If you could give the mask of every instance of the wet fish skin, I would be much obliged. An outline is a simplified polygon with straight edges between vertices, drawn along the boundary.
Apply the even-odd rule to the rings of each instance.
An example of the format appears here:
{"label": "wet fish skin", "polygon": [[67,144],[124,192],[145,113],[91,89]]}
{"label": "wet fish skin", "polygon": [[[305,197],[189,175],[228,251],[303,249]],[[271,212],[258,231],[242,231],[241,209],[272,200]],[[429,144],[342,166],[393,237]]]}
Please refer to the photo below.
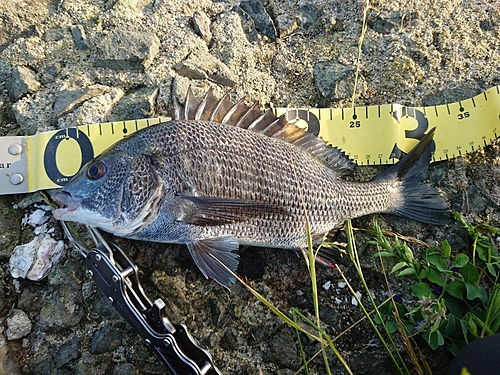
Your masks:
{"label": "wet fish skin", "polygon": [[[117,143],[100,156],[86,165],[62,191],[53,194],[53,199],[67,206],[55,211],[54,216],[62,220],[75,221],[97,227],[121,237],[158,242],[185,243],[202,273],[227,287],[235,279],[225,267],[235,272],[239,259],[237,253],[239,244],[294,249],[306,246],[306,220],[314,240],[320,240],[325,233],[342,224],[345,220],[376,212],[388,212],[435,224],[441,223],[447,216],[447,206],[435,188],[423,182],[431,155],[432,130],[406,157],[369,183],[349,182],[340,177],[352,166],[344,155],[283,120],[259,115],[254,107],[231,106],[208,95],[202,103],[193,103],[188,94],[185,107],[176,107],[176,120],[156,125],[140,131]],[[224,116],[217,112],[217,106],[231,107]],[[251,121],[244,118],[252,111]]]}

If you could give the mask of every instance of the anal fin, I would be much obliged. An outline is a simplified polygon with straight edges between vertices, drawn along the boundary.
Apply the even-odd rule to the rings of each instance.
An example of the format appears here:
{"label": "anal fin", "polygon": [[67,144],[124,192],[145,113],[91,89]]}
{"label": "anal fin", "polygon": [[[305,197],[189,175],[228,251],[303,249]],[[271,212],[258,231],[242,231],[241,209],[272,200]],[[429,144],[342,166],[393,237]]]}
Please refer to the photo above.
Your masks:
{"label": "anal fin", "polygon": [[209,238],[193,240],[187,244],[189,250],[197,266],[206,278],[211,278],[228,289],[230,285],[235,282],[235,278],[231,271],[235,274],[240,258],[237,253],[239,246],[238,242],[231,234],[221,236]]}

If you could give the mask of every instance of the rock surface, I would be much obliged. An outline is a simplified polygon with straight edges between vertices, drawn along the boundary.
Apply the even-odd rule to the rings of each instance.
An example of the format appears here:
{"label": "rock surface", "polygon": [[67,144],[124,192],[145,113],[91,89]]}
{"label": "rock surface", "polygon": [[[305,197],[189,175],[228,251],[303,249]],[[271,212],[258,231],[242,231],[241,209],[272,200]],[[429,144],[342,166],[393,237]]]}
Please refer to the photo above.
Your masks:
{"label": "rock surface", "polygon": [[[0,1],[0,134],[29,135],[42,131],[82,124],[171,114],[173,95],[184,95],[189,85],[199,99],[211,86],[219,97],[230,87],[233,100],[244,96],[266,107],[350,106],[365,2],[349,0],[187,1],[175,0],[87,0],[25,0],[22,6],[13,6],[11,1]],[[78,254],[69,253],[39,282],[12,278],[7,266],[14,247],[34,240],[34,229],[22,224],[22,218],[32,212],[40,196],[34,194],[27,196],[0,196],[0,374],[156,374],[166,372],[161,364],[97,289]],[[496,1],[472,0],[467,2],[415,0],[409,1],[373,1],[367,13],[367,27],[362,46],[355,106],[399,103],[412,106],[435,105],[466,99],[500,83],[500,5]],[[293,374],[302,367],[295,332],[276,317],[240,284],[233,285],[230,292],[203,278],[184,246],[115,240],[139,267],[141,283],[152,300],[161,297],[165,302],[172,322],[185,324],[201,346],[208,349],[223,374]],[[500,151],[498,141],[472,154],[433,165],[430,170],[430,180],[441,189],[453,208],[470,220],[489,217],[493,225],[500,226]],[[303,259],[290,251],[250,248],[244,253],[239,273],[261,294],[287,314],[293,306],[313,319],[311,285]],[[360,309],[352,305],[349,290],[336,286],[340,279],[337,270],[318,269],[318,284],[332,287],[319,289],[320,315],[326,332],[333,338],[362,318]],[[373,335],[368,325],[362,322],[350,329],[335,342],[356,374],[388,374],[396,371],[382,348],[371,346]],[[449,239],[454,251],[469,251],[466,232],[456,222],[444,227],[434,227],[388,216],[377,217],[384,228],[430,243]],[[381,301],[388,295],[380,266],[371,256],[375,250],[362,244],[371,237],[360,232],[356,234],[364,268],[374,295]],[[443,350],[431,351],[424,343],[420,346],[434,375],[445,374],[451,356]],[[411,299],[411,284],[400,278],[390,279],[392,290]],[[356,290],[363,290],[351,265],[342,258],[340,266]],[[363,167],[355,178],[368,179],[379,173],[383,168]],[[319,350],[319,344],[303,338],[304,350],[309,359]],[[317,357],[310,364],[311,374],[325,374],[325,366]],[[52,219],[43,225],[55,229],[54,240],[64,239],[57,223]],[[330,365],[334,374],[346,373],[330,352]],[[371,217],[355,220],[355,226],[371,229]],[[16,325],[12,317],[23,315],[23,321]]]}

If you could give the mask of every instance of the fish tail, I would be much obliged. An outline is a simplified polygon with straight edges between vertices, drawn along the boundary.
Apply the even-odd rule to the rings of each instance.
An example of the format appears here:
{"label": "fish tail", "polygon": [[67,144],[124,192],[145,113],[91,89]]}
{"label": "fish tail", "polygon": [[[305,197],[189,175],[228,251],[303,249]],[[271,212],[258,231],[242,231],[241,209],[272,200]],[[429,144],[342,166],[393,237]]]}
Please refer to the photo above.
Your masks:
{"label": "fish tail", "polygon": [[432,154],[433,138],[436,128],[432,128],[412,150],[397,163],[392,166],[376,178],[375,181],[379,181],[383,180],[388,181],[391,185],[399,187],[400,195],[395,197],[394,203],[388,212],[422,222],[435,225],[441,225],[450,221],[450,215],[447,203],[439,193],[437,189],[426,182],[426,175]]}

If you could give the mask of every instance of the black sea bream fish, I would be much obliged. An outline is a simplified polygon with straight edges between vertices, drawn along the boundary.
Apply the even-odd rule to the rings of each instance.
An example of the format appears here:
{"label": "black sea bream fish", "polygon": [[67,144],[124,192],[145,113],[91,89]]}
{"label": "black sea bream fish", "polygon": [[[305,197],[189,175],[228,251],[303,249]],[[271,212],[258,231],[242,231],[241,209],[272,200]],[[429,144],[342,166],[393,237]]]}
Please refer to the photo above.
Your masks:
{"label": "black sea bream fish", "polygon": [[120,141],[89,163],[60,191],[53,193],[52,198],[63,206],[54,212],[54,218],[87,224],[122,237],[148,241],[185,244],[202,273],[226,287],[235,279],[220,262],[235,272],[239,260],[238,245],[247,245],[291,249],[298,249],[307,245],[305,226],[308,220],[313,239],[319,241],[325,233],[341,225],[345,220],[377,212],[391,213],[432,224],[442,224],[447,216],[447,205],[436,189],[424,182],[430,156],[434,128],[404,158],[371,181],[363,183],[345,181],[342,177],[353,171],[354,165],[342,151],[327,145],[320,139],[288,122],[285,115],[277,119],[271,111],[262,114],[257,104],[249,108],[241,101],[234,105],[227,95],[218,101],[210,90],[202,101],[198,102],[189,90],[184,106],[175,102],[174,120],[143,129]]}

